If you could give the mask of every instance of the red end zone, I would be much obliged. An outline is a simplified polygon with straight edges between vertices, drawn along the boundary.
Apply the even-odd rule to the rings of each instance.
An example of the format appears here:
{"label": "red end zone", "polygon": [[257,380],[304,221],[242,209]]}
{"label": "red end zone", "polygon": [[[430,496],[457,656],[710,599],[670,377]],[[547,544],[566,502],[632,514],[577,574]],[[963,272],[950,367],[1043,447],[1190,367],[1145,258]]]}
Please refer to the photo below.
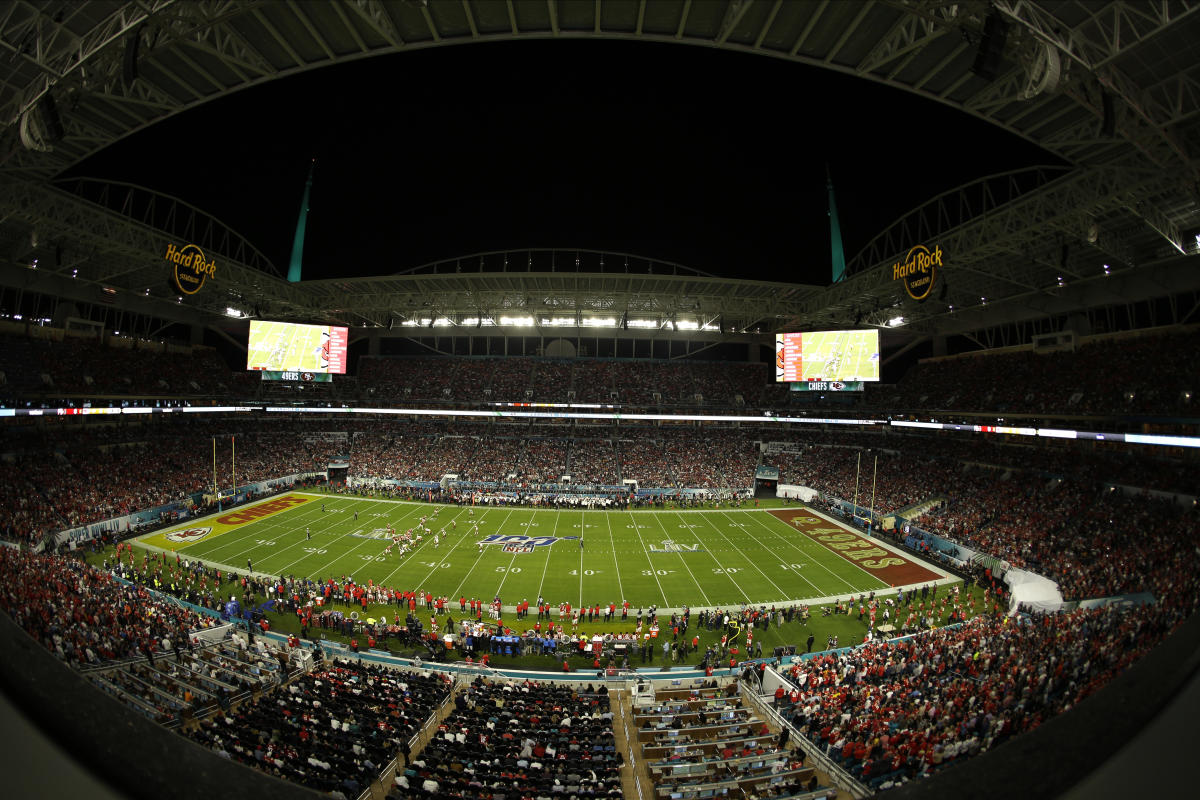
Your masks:
{"label": "red end zone", "polygon": [[857,565],[890,586],[899,586],[936,581],[943,576],[891,550],[881,547],[878,542],[844,528],[805,510],[781,510],[768,512],[788,524],[799,532],[845,559]]}

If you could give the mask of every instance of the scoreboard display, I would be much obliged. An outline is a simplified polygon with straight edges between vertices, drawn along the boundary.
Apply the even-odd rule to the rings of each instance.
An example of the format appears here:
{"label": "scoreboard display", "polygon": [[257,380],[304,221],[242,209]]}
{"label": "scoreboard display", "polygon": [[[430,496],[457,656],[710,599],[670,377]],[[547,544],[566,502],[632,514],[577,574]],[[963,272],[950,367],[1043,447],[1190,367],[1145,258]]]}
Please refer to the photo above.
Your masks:
{"label": "scoreboard display", "polygon": [[247,369],[273,372],[345,374],[347,362],[348,331],[346,327],[310,325],[271,321],[251,320],[247,349]]}
{"label": "scoreboard display", "polygon": [[875,329],[828,331],[776,334],[776,382],[794,382],[849,383],[880,380],[879,331]]}

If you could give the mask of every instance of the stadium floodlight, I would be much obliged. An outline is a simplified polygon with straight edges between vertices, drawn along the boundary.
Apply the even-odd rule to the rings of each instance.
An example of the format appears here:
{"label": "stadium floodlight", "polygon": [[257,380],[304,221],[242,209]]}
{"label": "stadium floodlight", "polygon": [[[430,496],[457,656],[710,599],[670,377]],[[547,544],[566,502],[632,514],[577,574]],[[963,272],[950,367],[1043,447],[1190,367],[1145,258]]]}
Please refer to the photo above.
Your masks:
{"label": "stadium floodlight", "polygon": [[701,327],[698,322],[686,320],[680,320],[675,322],[675,328],[678,330],[697,330]]}
{"label": "stadium floodlight", "polygon": [[898,327],[904,325],[906,321],[903,316],[897,316],[888,320],[886,324],[890,327]]}
{"label": "stadium floodlight", "polygon": [[534,324],[534,318],[530,316],[517,317],[501,316],[498,324],[504,326],[513,326],[532,327]]}
{"label": "stadium floodlight", "polygon": [[240,318],[244,316],[243,312],[235,308],[231,307],[227,307],[225,310],[225,314],[230,317],[235,318]]}
{"label": "stadium floodlight", "polygon": [[640,328],[645,329],[658,327],[658,323],[654,320],[636,319],[631,319],[627,321],[628,327],[633,328]]}
{"label": "stadium floodlight", "polygon": [[608,317],[606,318],[582,318],[582,325],[588,327],[616,327],[617,323],[615,318]]}
{"label": "stadium floodlight", "polygon": [[440,327],[449,326],[453,324],[451,320],[442,316],[441,318],[437,318],[432,322],[433,326],[438,326]]}

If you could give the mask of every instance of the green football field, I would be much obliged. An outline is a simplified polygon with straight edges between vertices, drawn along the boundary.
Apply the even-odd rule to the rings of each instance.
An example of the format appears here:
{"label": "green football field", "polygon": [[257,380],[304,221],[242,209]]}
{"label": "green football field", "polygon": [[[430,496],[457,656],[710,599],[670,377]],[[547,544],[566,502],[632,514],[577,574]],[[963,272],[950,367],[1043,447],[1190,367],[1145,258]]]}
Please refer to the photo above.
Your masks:
{"label": "green football field", "polygon": [[[541,596],[555,607],[567,601],[574,606],[629,602],[632,608],[656,605],[660,608],[734,606],[839,597],[943,578],[910,557],[888,552],[874,541],[803,510],[608,511],[536,510],[523,507],[473,508],[329,495],[293,493],[274,500],[251,506],[197,520],[173,530],[140,537],[142,543],[167,547],[183,556],[244,571],[251,563],[254,573],[340,579],[343,575],[393,588],[428,591],[456,602],[462,596],[490,601],[498,595],[506,607]],[[430,530],[407,554],[387,553],[389,525],[399,533],[418,526],[423,515]]]}

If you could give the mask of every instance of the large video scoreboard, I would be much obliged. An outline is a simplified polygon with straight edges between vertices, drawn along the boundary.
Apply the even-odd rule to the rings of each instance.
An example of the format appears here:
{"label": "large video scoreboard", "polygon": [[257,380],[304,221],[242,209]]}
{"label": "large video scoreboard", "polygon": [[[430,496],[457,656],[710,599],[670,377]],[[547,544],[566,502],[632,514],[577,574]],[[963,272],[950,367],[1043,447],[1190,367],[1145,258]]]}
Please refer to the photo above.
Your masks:
{"label": "large video scoreboard", "polygon": [[247,350],[247,369],[280,372],[345,374],[347,363],[348,331],[346,327],[295,324],[286,322],[251,320]]}
{"label": "large video scoreboard", "polygon": [[875,329],[827,331],[776,334],[776,380],[780,382],[855,382],[880,380],[879,331]]}

